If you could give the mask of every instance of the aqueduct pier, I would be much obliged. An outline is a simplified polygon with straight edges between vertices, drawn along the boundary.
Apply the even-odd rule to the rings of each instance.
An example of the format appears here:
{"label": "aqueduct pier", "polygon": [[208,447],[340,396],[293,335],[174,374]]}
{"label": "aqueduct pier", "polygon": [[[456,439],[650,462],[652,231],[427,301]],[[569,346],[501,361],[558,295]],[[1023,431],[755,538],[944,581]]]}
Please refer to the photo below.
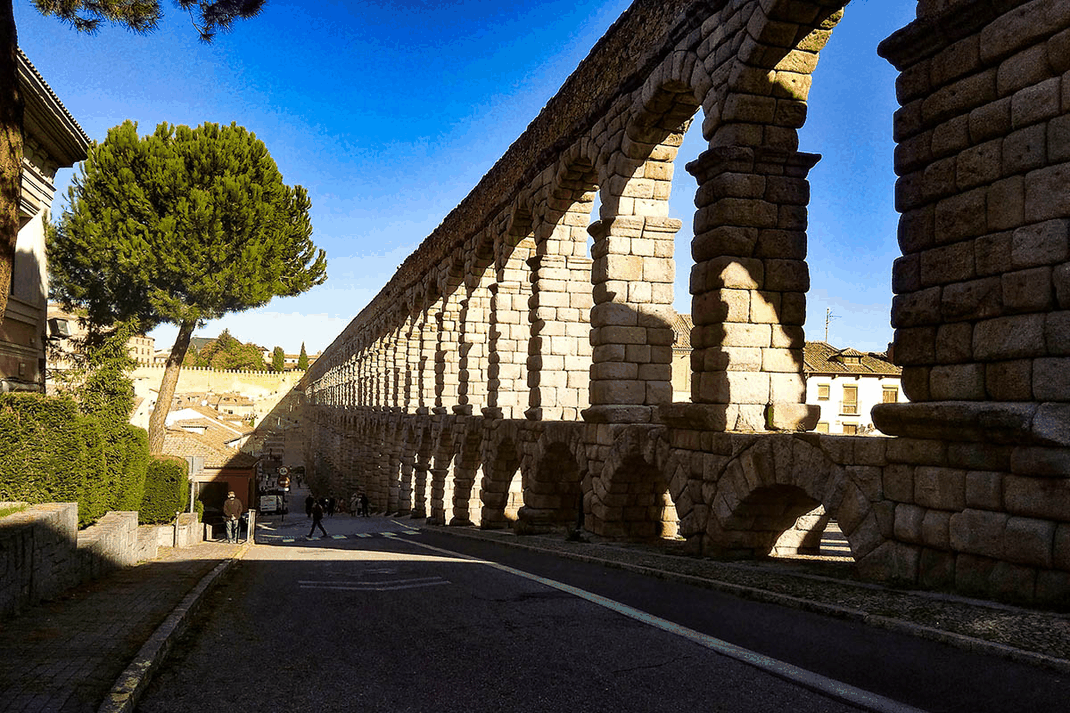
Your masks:
{"label": "aqueduct pier", "polygon": [[[440,523],[537,531],[578,522],[596,534],[627,539],[678,535],[698,554],[758,557],[793,544],[780,536],[818,505],[838,520],[864,577],[1029,601],[1070,601],[1070,5],[1063,0],[919,0],[916,20],[884,41],[878,51],[899,70],[894,131],[901,256],[892,264],[894,353],[910,403],[878,405],[872,416],[886,438],[810,434],[817,417],[803,402],[802,349],[806,291],[807,173],[818,157],[797,150],[813,69],[843,10],[845,0],[635,0],[521,137],[316,361],[292,399],[308,427],[306,462],[339,493],[363,488],[386,510]],[[680,138],[700,109],[707,150],[685,168],[697,181],[690,287],[694,322],[691,401],[671,402],[673,239],[681,223],[668,218],[667,198]],[[589,222],[596,194],[600,219]]]}

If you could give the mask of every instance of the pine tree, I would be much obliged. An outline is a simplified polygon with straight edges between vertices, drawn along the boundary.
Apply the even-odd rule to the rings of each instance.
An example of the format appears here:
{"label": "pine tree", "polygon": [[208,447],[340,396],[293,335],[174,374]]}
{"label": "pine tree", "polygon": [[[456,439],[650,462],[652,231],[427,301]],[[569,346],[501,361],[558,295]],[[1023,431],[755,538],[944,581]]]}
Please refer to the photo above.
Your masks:
{"label": "pine tree", "polygon": [[307,371],[309,366],[309,361],[305,346],[306,345],[302,342],[299,358],[297,364],[297,368],[302,371]]}
{"label": "pine tree", "polygon": [[[19,225],[18,203],[21,192],[21,174],[23,159],[23,124],[24,106],[18,84],[18,41],[12,0],[0,0],[0,324],[2,324],[8,298]],[[102,21],[124,26],[136,33],[147,33],[156,29],[161,13],[159,0],[32,0],[37,10],[46,16],[54,16],[81,32],[94,33]],[[175,0],[175,5],[188,13],[202,40],[209,43],[218,30],[229,31],[235,20],[253,17],[260,12],[266,0]]]}
{"label": "pine tree", "polygon": [[280,373],[285,370],[285,353],[282,347],[276,346],[272,353],[272,370],[275,372]]}
{"label": "pine tree", "polygon": [[[194,129],[160,124],[151,136],[138,137],[136,124],[128,121],[110,130],[104,143],[93,146],[68,192],[70,205],[48,237],[53,294],[67,305],[86,309],[90,330],[136,318],[145,330],[161,323],[177,324],[180,331],[168,359],[149,430],[151,452],[162,452],[165,420],[194,328],[208,320],[266,304],[273,296],[295,296],[324,281],[326,257],[311,241],[310,202],[302,186],[287,186],[263,143],[242,127],[206,123]],[[263,369],[262,353],[257,359]]]}

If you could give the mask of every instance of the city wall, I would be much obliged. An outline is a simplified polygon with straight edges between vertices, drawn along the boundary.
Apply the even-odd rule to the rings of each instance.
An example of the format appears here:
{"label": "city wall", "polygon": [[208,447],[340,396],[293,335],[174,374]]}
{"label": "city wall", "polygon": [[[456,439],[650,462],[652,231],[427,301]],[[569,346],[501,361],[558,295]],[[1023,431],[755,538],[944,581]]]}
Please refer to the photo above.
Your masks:
{"label": "city wall", "polygon": [[[786,550],[781,535],[812,521],[818,505],[839,522],[865,578],[1027,601],[1066,602],[1070,586],[1070,5],[1058,0],[921,0],[915,21],[883,42],[878,51],[899,70],[893,122],[900,257],[892,265],[894,354],[910,404],[883,404],[872,410],[874,423],[888,438],[814,435],[817,412],[805,403],[802,357],[808,266],[806,261],[808,172],[820,157],[799,151],[797,130],[805,121],[811,74],[844,9],[844,0],[637,0],[613,26],[520,138],[319,358],[293,393],[308,434],[306,456],[314,481],[341,493],[367,489],[380,509],[447,524],[539,530],[579,526],[598,535],[628,539],[683,538],[695,554],[754,558]],[[691,258],[672,254],[679,222],[668,218],[667,200],[682,134],[697,120],[709,148],[685,168],[697,181]],[[672,402],[672,285],[677,267],[689,269],[693,319],[690,400]],[[524,504],[513,514],[507,504],[518,495]]]}

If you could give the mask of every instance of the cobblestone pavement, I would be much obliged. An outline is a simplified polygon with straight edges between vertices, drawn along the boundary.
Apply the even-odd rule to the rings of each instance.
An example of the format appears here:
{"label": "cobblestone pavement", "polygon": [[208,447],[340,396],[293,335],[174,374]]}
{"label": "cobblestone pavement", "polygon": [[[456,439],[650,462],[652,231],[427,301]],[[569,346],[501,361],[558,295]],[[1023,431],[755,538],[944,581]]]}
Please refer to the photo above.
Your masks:
{"label": "cobblestone pavement", "polygon": [[0,626],[0,684],[0,712],[80,713],[95,711],[143,645],[192,590],[221,563],[237,555],[241,546],[207,542],[186,548],[162,550],[159,558],[116,572],[68,591],[56,599],[30,608]]}
{"label": "cobblestone pavement", "polygon": [[473,528],[433,527],[439,532],[549,551],[562,555],[677,579],[744,597],[860,621],[868,624],[944,642],[948,644],[1070,673],[1070,613],[1024,608],[946,594],[900,589],[853,580],[849,567],[826,560],[739,562],[726,562],[668,553],[663,548],[594,541],[571,541],[562,536],[517,536],[507,530],[480,530]]}

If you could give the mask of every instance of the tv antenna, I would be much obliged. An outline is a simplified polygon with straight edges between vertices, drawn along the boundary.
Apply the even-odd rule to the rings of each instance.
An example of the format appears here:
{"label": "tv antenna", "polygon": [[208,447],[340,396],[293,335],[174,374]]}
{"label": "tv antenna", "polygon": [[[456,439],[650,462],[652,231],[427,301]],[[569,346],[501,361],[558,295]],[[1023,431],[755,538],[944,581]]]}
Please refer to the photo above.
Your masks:
{"label": "tv antenna", "polygon": [[828,343],[828,335],[830,322],[839,317],[832,314],[831,309],[826,309],[825,331],[825,335],[824,339],[825,343]]}

